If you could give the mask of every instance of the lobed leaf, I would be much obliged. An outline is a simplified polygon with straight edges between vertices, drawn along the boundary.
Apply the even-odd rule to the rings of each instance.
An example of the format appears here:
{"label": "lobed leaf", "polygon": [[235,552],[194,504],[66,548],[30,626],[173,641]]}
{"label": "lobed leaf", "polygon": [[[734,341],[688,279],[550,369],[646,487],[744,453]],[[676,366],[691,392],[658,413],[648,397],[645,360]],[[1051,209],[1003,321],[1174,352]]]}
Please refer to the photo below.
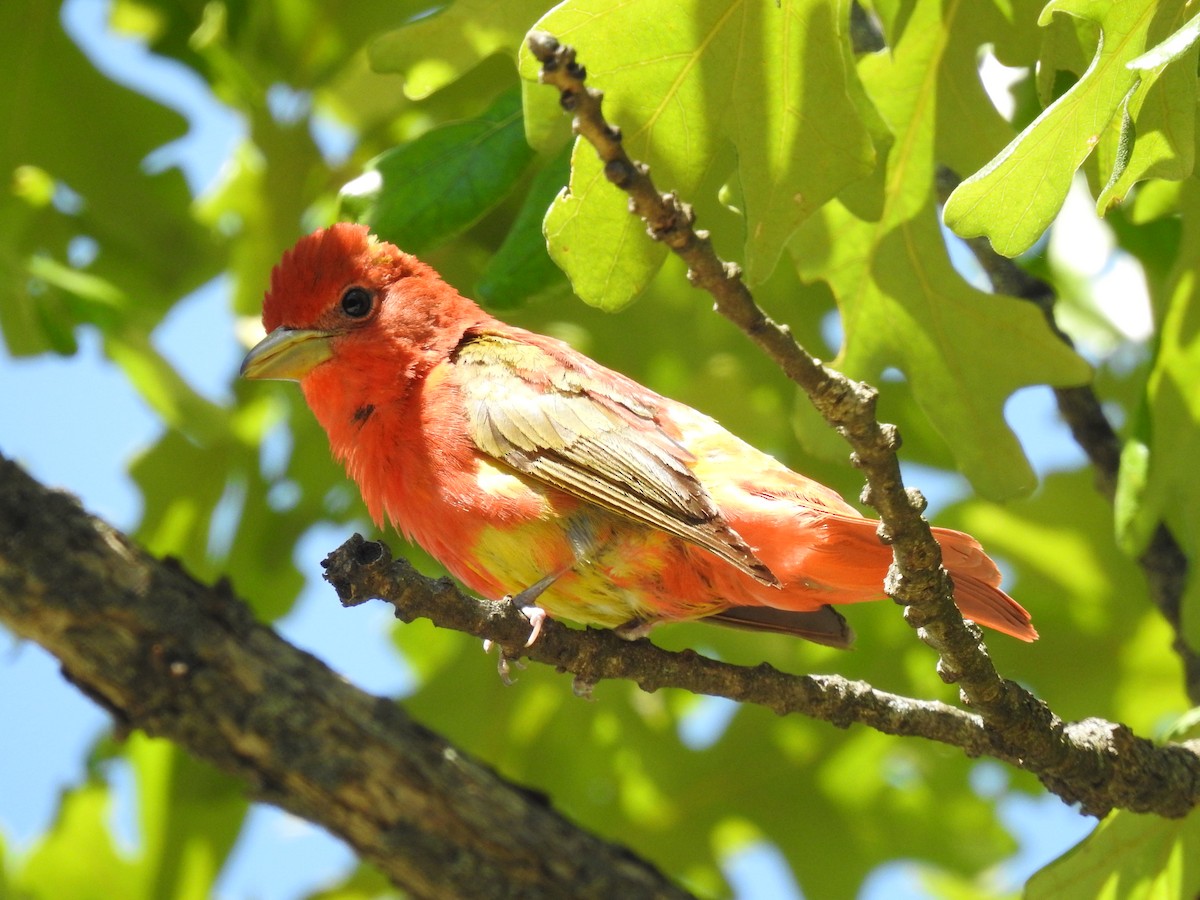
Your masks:
{"label": "lobed leaf", "polygon": [[799,231],[790,248],[803,279],[827,281],[835,294],[842,317],[844,345],[836,363],[853,376],[877,382],[887,367],[898,368],[908,380],[918,404],[950,448],[959,466],[985,496],[1004,497],[1027,492],[1034,487],[1034,476],[1002,413],[1009,394],[1026,384],[1075,384],[1088,380],[1089,368],[1049,330],[1040,312],[1030,304],[984,293],[969,286],[951,265],[936,220],[933,174],[938,132],[958,124],[943,118],[939,83],[978,78],[972,57],[946,50],[956,41],[963,41],[977,23],[963,6],[943,15],[937,3],[918,3],[899,43],[889,53],[865,58],[860,69],[865,86],[895,137],[888,155],[881,213],[877,220],[867,219],[839,201],[831,202]]}
{"label": "lobed leaf", "polygon": [[[848,3],[813,0],[784,0],[780,3],[737,2],[725,5],[695,0],[638,0],[620,5],[588,0],[566,0],[535,25],[574,46],[588,66],[588,84],[605,90],[605,116],[622,128],[628,154],[650,165],[657,184],[692,198],[721,153],[731,145],[745,206],[745,233],[742,250],[749,283],[759,283],[771,275],[786,241],[800,222],[844,186],[871,173],[875,150],[852,97],[854,76],[847,36]],[[637,265],[622,264],[617,258],[632,249],[630,227],[617,221],[626,200],[600,176],[589,149],[575,152],[570,190],[559,197],[547,215],[546,232],[551,251],[583,300],[607,309],[619,309],[640,294],[664,258],[663,253],[641,254]],[[523,47],[519,63],[524,78],[536,79],[537,63]],[[580,237],[586,234],[597,251],[579,255]]]}
{"label": "lobed leaf", "polygon": [[[1185,182],[1180,207],[1185,228],[1176,265],[1160,294],[1161,325],[1153,363],[1145,388],[1145,422],[1137,436],[1148,445],[1148,461],[1144,461],[1144,484],[1139,495],[1126,504],[1124,522],[1133,535],[1149,536],[1160,521],[1165,522],[1191,560],[1200,549],[1200,487],[1193,476],[1195,459],[1200,458],[1200,395],[1195,388],[1200,382],[1200,342],[1195,338],[1200,327],[1200,306],[1195,297],[1195,260],[1200,257],[1200,232],[1189,212],[1200,208],[1200,197],[1192,181]],[[1200,646],[1200,578],[1191,573],[1182,611],[1185,632],[1193,646]],[[1122,471],[1122,477],[1131,480],[1138,470]]]}
{"label": "lobed leaf", "polygon": [[[1192,34],[1186,41],[1175,41],[1181,31],[1168,40],[1169,52],[1150,52],[1127,64],[1131,70],[1142,70],[1123,103],[1119,148],[1107,184],[1097,199],[1097,210],[1101,215],[1123,201],[1135,183],[1152,178],[1178,180],[1188,177],[1194,169],[1197,88],[1196,69],[1200,51]],[[1147,70],[1145,63],[1151,60],[1164,60],[1158,67]],[[1200,36],[1200,18],[1192,20],[1196,27],[1186,26]]]}
{"label": "lobed leaf", "polygon": [[1088,0],[1050,0],[1038,20],[1045,26],[1056,13],[1065,13],[1100,27],[1100,41],[1090,65],[1077,82],[1006,146],[993,160],[958,186],[945,205],[945,223],[962,237],[987,236],[998,253],[1012,257],[1030,248],[1061,209],[1075,171],[1104,138],[1124,100],[1139,78],[1126,64],[1141,54],[1164,28],[1164,22],[1181,6],[1182,0],[1163,3],[1141,0],[1112,4]]}

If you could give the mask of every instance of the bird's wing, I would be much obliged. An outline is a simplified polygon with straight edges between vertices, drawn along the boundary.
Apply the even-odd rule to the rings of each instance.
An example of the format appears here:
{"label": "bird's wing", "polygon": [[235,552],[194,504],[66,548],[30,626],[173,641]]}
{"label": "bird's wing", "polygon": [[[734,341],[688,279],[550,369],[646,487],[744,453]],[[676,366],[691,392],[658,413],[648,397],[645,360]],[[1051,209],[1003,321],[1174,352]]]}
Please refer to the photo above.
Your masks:
{"label": "bird's wing", "polygon": [[540,336],[472,330],[452,357],[465,402],[469,432],[474,443],[481,451],[525,475],[623,517],[669,533],[711,551],[764,584],[777,585],[778,580],[731,527],[688,464],[693,457],[659,422],[663,409],[652,404],[657,398],[645,389]]}

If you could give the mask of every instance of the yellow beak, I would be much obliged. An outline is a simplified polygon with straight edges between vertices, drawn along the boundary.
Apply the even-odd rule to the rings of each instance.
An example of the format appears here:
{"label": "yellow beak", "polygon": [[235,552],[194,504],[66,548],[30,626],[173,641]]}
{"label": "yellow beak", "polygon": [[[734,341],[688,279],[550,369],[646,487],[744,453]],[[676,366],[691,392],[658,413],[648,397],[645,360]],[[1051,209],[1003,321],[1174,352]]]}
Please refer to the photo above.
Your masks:
{"label": "yellow beak", "polygon": [[251,379],[299,380],[314,368],[332,357],[330,342],[335,333],[313,330],[290,329],[279,326],[248,352],[239,370],[242,376]]}

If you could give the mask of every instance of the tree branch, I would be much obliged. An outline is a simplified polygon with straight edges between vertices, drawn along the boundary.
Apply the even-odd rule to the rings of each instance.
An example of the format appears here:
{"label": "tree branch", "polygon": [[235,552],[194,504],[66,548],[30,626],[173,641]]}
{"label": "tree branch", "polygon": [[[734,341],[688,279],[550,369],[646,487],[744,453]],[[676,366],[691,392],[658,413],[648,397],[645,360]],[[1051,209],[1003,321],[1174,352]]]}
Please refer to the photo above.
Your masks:
{"label": "tree branch", "polygon": [[1159,746],[1134,735],[1126,726],[1094,718],[1067,724],[1049,712],[1024,715],[1020,727],[1001,731],[989,725],[983,717],[936,701],[917,700],[877,690],[867,683],[834,676],[789,675],[764,664],[751,668],[717,661],[691,651],[667,652],[645,639],[630,642],[605,629],[577,630],[548,619],[533,647],[524,647],[531,625],[512,602],[475,599],[462,593],[449,579],[426,579],[402,559],[393,560],[385,545],[354,536],[325,560],[326,576],[347,607],[378,597],[391,603],[402,622],[425,617],[437,625],[494,641],[509,661],[525,657],[573,674],[578,690],[586,691],[603,679],[628,678],[650,693],[667,686],[764,706],[779,714],[800,713],[844,728],[858,723],[888,734],[922,737],[962,749],[969,757],[988,755],[1034,773],[1051,792],[1099,817],[1116,807],[1174,817],[1186,815],[1200,800],[1200,742]]}
{"label": "tree branch", "polygon": [[705,232],[693,229],[694,212],[673,193],[661,194],[650,179],[648,165],[631,160],[622,147],[620,130],[606,121],[601,110],[602,92],[585,86],[586,70],[575,61],[575,51],[546,33],[534,32],[527,37],[528,46],[542,65],[538,80],[559,89],[562,107],[573,114],[574,131],[594,146],[603,163],[606,178],[630,196],[630,211],[645,220],[650,237],[663,242],[687,264],[689,281],[714,297],[717,310],[742,330],[803,389],[819,412],[853,447],[852,461],[865,473],[867,484],[861,499],[879,512],[881,540],[892,545],[894,561],[885,584],[887,593],[905,606],[905,618],[939,655],[938,673],[947,683],[958,683],[964,701],[978,711],[989,725],[1000,730],[1024,728],[1032,716],[1042,728],[1050,728],[1054,717],[1034,696],[997,674],[977,628],[966,626],[954,602],[951,579],[942,566],[940,549],[922,515],[926,503],[917,490],[905,490],[896,453],[901,441],[894,425],[879,423],[875,415],[877,392],[869,385],[852,380],[823,364],[800,347],[787,329],[764,315],[742,280],[739,266],[719,260]]}
{"label": "tree branch", "polygon": [[113,715],[119,725],[167,738],[247,783],[250,794],[326,827],[414,897],[605,897],[680,898],[689,896],[628,850],[589,835],[552,809],[545,797],[514,785],[409,718],[395,703],[356,690],[311,656],[291,646],[258,621],[226,584],[203,587],[172,562],[154,559],[120,533],[85,513],[71,497],[44,488],[0,455],[0,620],[17,635],[37,641],[60,659],[65,676]]}

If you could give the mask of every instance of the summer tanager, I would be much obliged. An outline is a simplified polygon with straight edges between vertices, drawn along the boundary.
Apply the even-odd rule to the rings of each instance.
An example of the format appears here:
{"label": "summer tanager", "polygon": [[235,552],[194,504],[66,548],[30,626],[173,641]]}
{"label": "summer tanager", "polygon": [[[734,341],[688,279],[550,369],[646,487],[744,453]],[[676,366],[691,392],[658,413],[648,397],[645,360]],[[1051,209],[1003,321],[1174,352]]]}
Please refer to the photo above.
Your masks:
{"label": "summer tanager", "polygon": [[[300,239],[273,271],[262,311],[268,336],[247,355],[241,370],[246,377],[296,380],[378,525],[387,518],[472,589],[493,600],[508,596],[535,611],[639,635],[656,623],[696,619],[796,635],[831,646],[849,646],[853,633],[831,605],[879,599],[892,552],[876,537],[877,521],[864,517],[832,490],[789,469],[733,436],[712,419],[598,364],[560,341],[507,325],[462,296],[427,265],[356,225],[338,224]],[[1000,572],[975,539],[961,532],[934,528],[963,616],[1026,641],[1037,638],[1028,613],[999,588]]]}

